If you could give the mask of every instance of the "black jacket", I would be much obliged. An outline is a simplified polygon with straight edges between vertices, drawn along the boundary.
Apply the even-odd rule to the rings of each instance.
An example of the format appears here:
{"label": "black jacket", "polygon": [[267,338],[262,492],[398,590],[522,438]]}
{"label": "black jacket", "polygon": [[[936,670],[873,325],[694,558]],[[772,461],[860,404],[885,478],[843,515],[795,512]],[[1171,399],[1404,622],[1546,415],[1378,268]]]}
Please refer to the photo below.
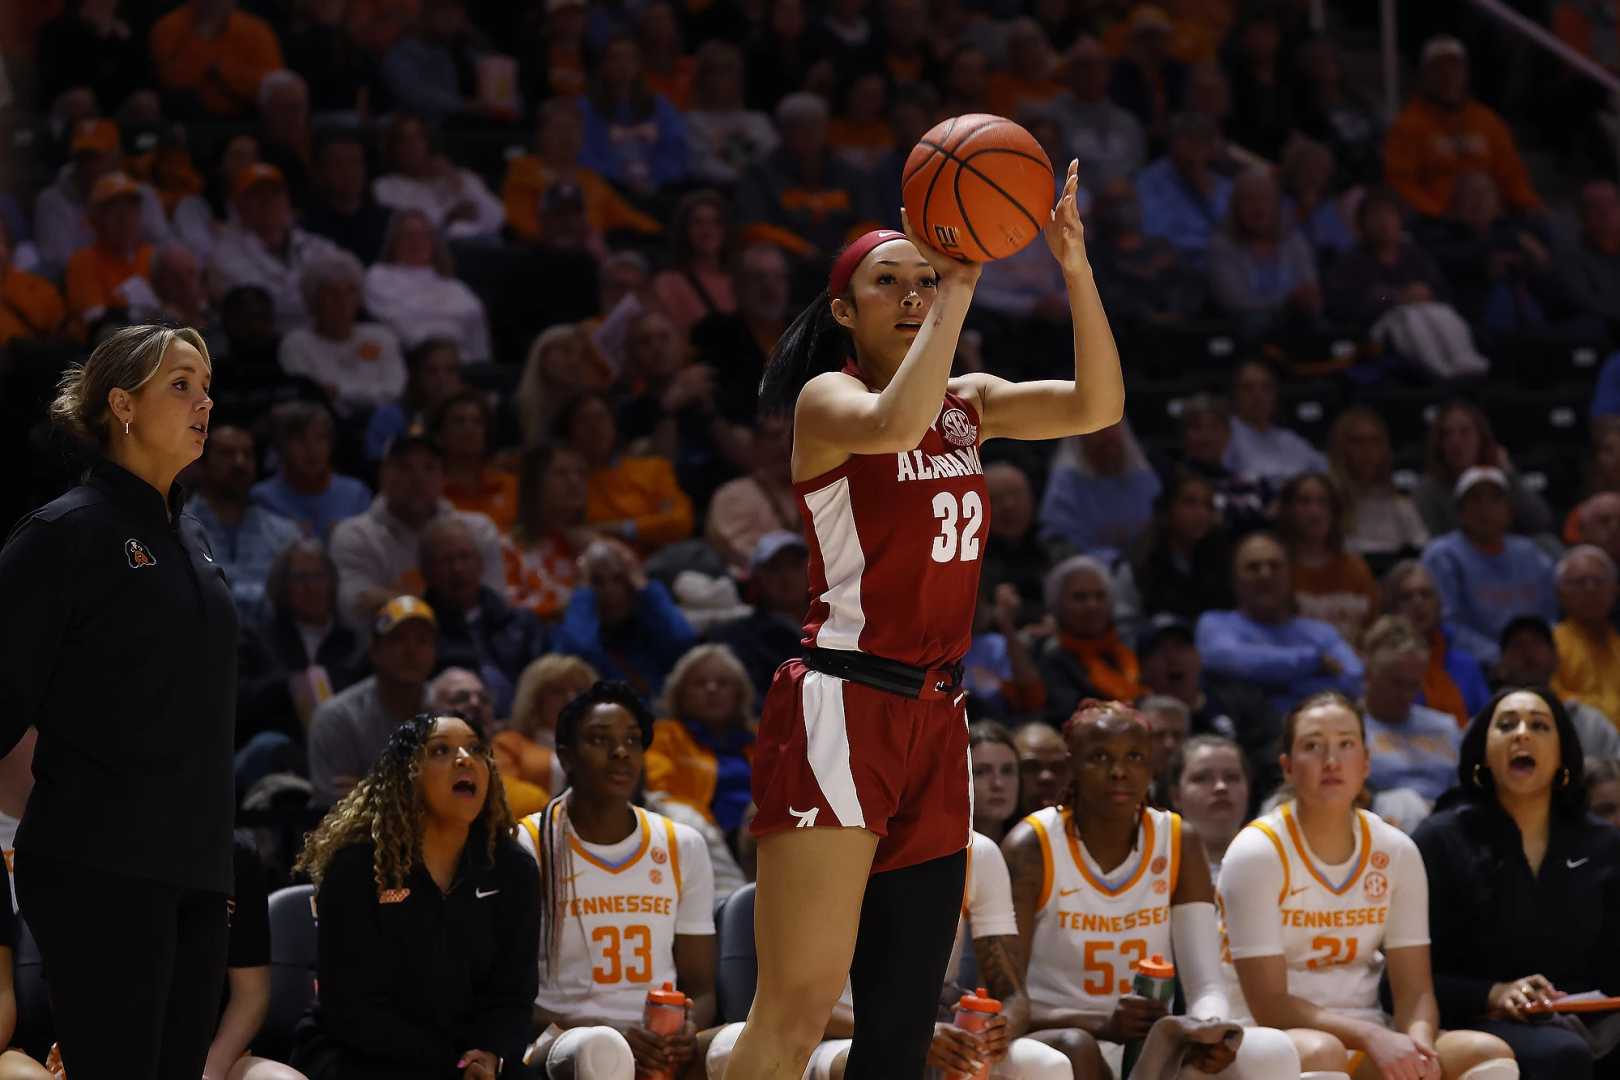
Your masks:
{"label": "black jacket", "polygon": [[1413,833],[1429,878],[1431,951],[1435,987],[1443,1026],[1458,1028],[1480,1018],[1492,983],[1543,973],[1559,989],[1571,993],[1599,989],[1613,994],[1620,965],[1620,829],[1588,817],[1573,819],[1553,813],[1547,850],[1538,874],[1532,876],[1515,823],[1493,802],[1466,802],[1428,817]]}
{"label": "black jacket", "polygon": [[[176,484],[168,504],[143,480],[105,460],[91,467],[82,484],[22,520],[0,552],[0,716],[0,754],[9,752],[31,724],[40,732],[32,768],[36,781],[16,838],[16,850],[47,855],[116,874],[225,894],[232,889],[233,760],[238,623],[228,582],[208,550],[188,546],[178,526],[183,494]],[[132,823],[117,843],[91,843],[112,822]]]}
{"label": "black jacket", "polygon": [[317,894],[319,999],[295,1034],[294,1064],[314,1080],[385,1077],[395,1080],[458,1080],[457,1060],[466,1050],[486,1050],[517,1064],[531,1036],[533,1003],[538,990],[539,908],[538,870],[533,859],[509,837],[497,844],[493,865],[483,865],[484,833],[475,825],[449,893],[442,893],[425,868],[418,865],[407,878],[408,895],[398,901],[381,903],[373,874],[373,845],[361,843],[338,852],[328,867]]}
{"label": "black jacket", "polygon": [[758,695],[758,701],[763,702],[778,667],[787,660],[802,655],[803,630],[796,622],[756,606],[749,615],[712,627],[706,635],[709,641],[730,647],[746,669]]}
{"label": "black jacket", "polygon": [[282,731],[300,745],[305,742],[305,731],[296,711],[289,684],[290,675],[317,663],[326,670],[334,694],[348,688],[367,674],[370,665],[355,633],[338,621],[318,647],[316,656],[308,657],[304,639],[290,614],[279,613],[260,624],[243,627],[239,645],[238,711],[237,744],[242,745],[255,735],[265,731]]}
{"label": "black jacket", "polygon": [[511,605],[503,597],[487,586],[480,586],[477,619],[469,620],[466,613],[430,589],[423,598],[436,614],[439,632],[438,659],[440,668],[459,666],[477,672],[489,682],[492,674],[505,682],[489,687],[499,710],[509,707],[512,694],[525,667],[548,649],[548,634],[546,628],[531,611]]}

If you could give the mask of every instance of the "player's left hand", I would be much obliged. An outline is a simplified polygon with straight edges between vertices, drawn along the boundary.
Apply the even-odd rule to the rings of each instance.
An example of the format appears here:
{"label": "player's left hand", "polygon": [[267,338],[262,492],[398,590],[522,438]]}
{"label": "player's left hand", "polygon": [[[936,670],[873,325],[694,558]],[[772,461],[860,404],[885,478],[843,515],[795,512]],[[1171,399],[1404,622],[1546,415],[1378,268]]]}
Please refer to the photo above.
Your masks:
{"label": "player's left hand", "polygon": [[676,1071],[696,1057],[697,1051],[695,1027],[689,1020],[680,1031],[662,1037],[663,1047],[671,1063],[677,1067]]}
{"label": "player's left hand", "polygon": [[668,1053],[666,1039],[639,1025],[632,1025],[624,1030],[624,1035],[631,1048],[634,1060],[637,1065],[650,1071],[668,1071],[676,1064]]}
{"label": "player's left hand", "polygon": [[1088,266],[1084,240],[1084,230],[1078,208],[1078,160],[1074,159],[1070,162],[1062,193],[1053,209],[1044,233],[1048,248],[1065,272],[1079,272]]}
{"label": "player's left hand", "polygon": [[979,1035],[986,1057],[992,1061],[999,1061],[1005,1058],[1009,1052],[1010,1042],[1007,1017],[1003,1014],[996,1014],[991,1017],[985,1029]]}
{"label": "player's left hand", "polygon": [[1224,1039],[1218,1042],[1210,1044],[1198,1044],[1190,1048],[1186,1060],[1200,1072],[1213,1075],[1231,1066],[1237,1055],[1237,1048]]}
{"label": "player's left hand", "polygon": [[499,1059],[493,1053],[482,1050],[469,1050],[461,1055],[456,1066],[462,1070],[462,1080],[496,1080],[499,1070]]}

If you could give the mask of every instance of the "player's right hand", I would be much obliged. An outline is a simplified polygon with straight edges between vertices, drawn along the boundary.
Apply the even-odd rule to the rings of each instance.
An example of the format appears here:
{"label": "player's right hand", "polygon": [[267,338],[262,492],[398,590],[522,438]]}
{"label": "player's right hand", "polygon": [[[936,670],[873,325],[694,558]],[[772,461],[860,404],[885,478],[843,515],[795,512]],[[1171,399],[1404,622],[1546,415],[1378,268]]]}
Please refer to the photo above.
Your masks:
{"label": "player's right hand", "polygon": [[954,1025],[945,1023],[936,1023],[934,1036],[928,1051],[927,1064],[949,1073],[975,1074],[988,1057],[978,1036]]}
{"label": "player's right hand", "polygon": [[1427,1051],[1406,1034],[1382,1029],[1367,1042],[1366,1052],[1378,1069],[1381,1080],[1426,1080],[1439,1075],[1437,1059],[1432,1051]]}
{"label": "player's right hand", "polygon": [[639,1025],[633,1025],[624,1030],[624,1036],[630,1047],[636,1064],[650,1070],[668,1070],[677,1064],[668,1053],[663,1038]]}
{"label": "player's right hand", "polygon": [[1109,1019],[1097,1035],[1107,1041],[1123,1043],[1146,1037],[1153,1024],[1168,1013],[1167,1007],[1163,1001],[1134,994],[1128,994],[1121,997]]}
{"label": "player's right hand", "polygon": [[901,211],[902,230],[935,272],[941,285],[950,282],[971,287],[976,284],[982,269],[982,264],[955,259],[927,243],[913,228],[906,210],[902,206]]}

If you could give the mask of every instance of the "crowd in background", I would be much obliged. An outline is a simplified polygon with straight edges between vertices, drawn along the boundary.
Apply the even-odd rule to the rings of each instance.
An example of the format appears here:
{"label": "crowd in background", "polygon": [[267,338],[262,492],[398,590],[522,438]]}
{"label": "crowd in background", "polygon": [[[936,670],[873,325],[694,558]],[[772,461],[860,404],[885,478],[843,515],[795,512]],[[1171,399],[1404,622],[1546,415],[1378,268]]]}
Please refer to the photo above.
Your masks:
{"label": "crowd in background", "polygon": [[[752,724],[776,666],[798,652],[809,559],[790,473],[791,418],[756,415],[756,387],[771,346],[851,235],[899,220],[901,166],[918,136],[947,115],[991,111],[1020,120],[1058,168],[1078,158],[1089,253],[1127,371],[1127,421],[1079,439],[984,448],[991,507],[968,680],[973,718],[1006,725],[975,772],[1023,776],[1014,819],[1064,788],[1061,725],[1085,698],[1139,702],[1168,764],[1236,744],[1240,821],[1275,787],[1282,716],[1311,693],[1340,690],[1365,714],[1372,807],[1410,832],[1456,782],[1462,729],[1498,686],[1550,685],[1567,708],[1590,769],[1593,806],[1615,821],[1620,724],[1620,352],[1620,192],[1606,103],[1561,80],[1550,91],[1583,136],[1582,172],[1540,178],[1525,163],[1565,134],[1530,136],[1540,105],[1482,79],[1476,41],[1436,32],[1411,41],[1411,93],[1391,124],[1304,2],[633,0],[186,0],[56,0],[7,15],[0,92],[14,153],[0,200],[0,332],[13,450],[29,465],[31,506],[73,475],[72,451],[44,430],[40,395],[62,368],[119,325],[168,319],[200,329],[214,358],[214,414],[184,518],[226,570],[241,617],[237,789],[243,811],[330,806],[367,773],[399,724],[431,705],[485,719],[514,815],[537,811],[565,782],[551,736],[562,706],[600,677],[627,681],[659,716],[645,763],[646,800],[704,833],[721,896],[748,880]],[[957,368],[1039,378],[1069,365],[1068,304],[1059,270],[1040,243],[984,269]],[[1532,4],[1565,39],[1612,67],[1620,51],[1597,3]],[[297,852],[266,831],[261,852],[284,878]],[[1189,809],[1185,773],[1163,772],[1158,796]],[[1454,30],[1435,4],[1420,29]]]}

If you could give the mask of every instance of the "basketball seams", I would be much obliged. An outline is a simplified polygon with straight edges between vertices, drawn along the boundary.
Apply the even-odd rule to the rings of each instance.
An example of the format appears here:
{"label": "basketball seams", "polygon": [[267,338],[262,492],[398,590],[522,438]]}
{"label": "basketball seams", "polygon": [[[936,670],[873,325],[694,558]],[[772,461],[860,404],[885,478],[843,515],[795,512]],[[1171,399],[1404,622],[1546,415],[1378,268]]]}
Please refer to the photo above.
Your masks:
{"label": "basketball seams", "polygon": [[[946,218],[963,231],[981,259],[990,260],[1006,256],[993,254],[981,238],[970,214],[965,211],[963,204],[984,199],[992,193],[1017,210],[1036,234],[1042,230],[1043,223],[1002,180],[1018,180],[1010,186],[1022,187],[1022,177],[996,179],[988,170],[989,162],[979,163],[975,160],[987,154],[1003,154],[1039,166],[1049,186],[1055,175],[1049,160],[1032,141],[1028,146],[972,146],[981,132],[1002,133],[1007,126],[1022,131],[1011,121],[987,114],[970,114],[949,119],[938,134],[932,131],[918,141],[913,152],[927,150],[923,161],[905,173],[902,179],[902,196],[907,206],[922,217],[918,224],[924,236],[933,236],[934,226],[930,209],[935,193],[954,201]],[[985,185],[980,195],[964,198],[962,172],[970,171],[974,180]],[[907,197],[907,187],[919,187],[924,169],[935,169],[922,186],[920,204]],[[939,191],[939,179],[944,168],[955,163],[955,176],[946,191]],[[1050,195],[1024,193],[1032,203],[1050,199]],[[1009,162],[1016,173],[1022,170],[1013,162]]]}

